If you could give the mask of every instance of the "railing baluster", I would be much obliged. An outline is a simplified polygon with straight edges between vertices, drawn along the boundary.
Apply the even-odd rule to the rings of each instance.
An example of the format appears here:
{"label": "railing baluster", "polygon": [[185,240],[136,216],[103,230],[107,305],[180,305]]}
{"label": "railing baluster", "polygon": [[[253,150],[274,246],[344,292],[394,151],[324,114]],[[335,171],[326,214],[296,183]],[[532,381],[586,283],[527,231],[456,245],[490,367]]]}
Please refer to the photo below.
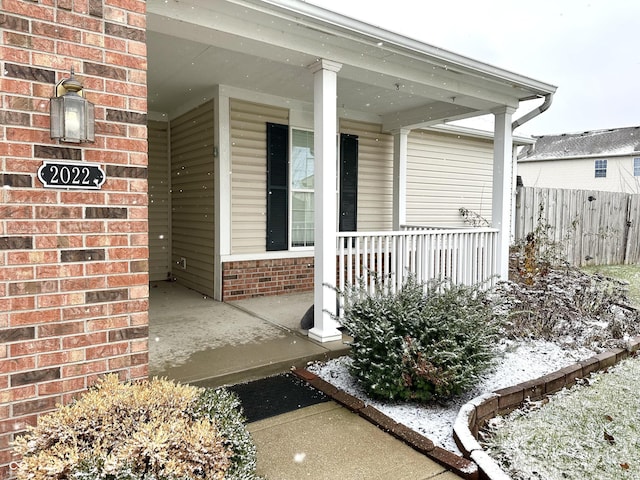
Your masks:
{"label": "railing baluster", "polygon": [[[346,278],[345,277],[346,272],[345,265],[345,253],[344,239],[337,238],[338,264],[338,287],[339,292],[344,292],[346,283],[345,282]],[[339,300],[341,307],[343,304],[343,299],[339,295]]]}
{"label": "railing baluster", "polygon": [[437,245],[438,239],[436,234],[432,235],[429,235],[429,254],[428,267],[429,265],[428,279],[432,279],[436,277],[437,273],[437,255],[438,247]]}
{"label": "railing baluster", "polygon": [[470,285],[491,279],[491,285],[495,282],[494,276],[497,268],[497,230],[485,228],[461,229],[443,229],[412,227],[405,227],[401,232],[337,232],[338,270],[337,280],[339,291],[344,291],[347,286],[359,283],[365,287],[366,291],[373,293],[377,283],[388,292],[397,292],[407,279],[408,275],[413,275],[419,283],[435,279],[442,280],[446,278],[455,283]]}
{"label": "railing baluster", "polygon": [[362,238],[359,236],[356,240],[355,247],[354,270],[354,278],[352,284],[360,281],[361,275],[361,254],[362,256],[361,246]]}
{"label": "railing baluster", "polygon": [[397,266],[395,260],[397,257],[397,245],[399,237],[393,236],[391,239],[391,248],[389,261],[390,267],[390,282],[389,284],[390,292],[395,293],[396,289],[397,273]]}
{"label": "railing baluster", "polygon": [[362,267],[362,271],[361,273],[364,284],[366,291],[370,293],[369,288],[369,252],[370,254],[369,247],[369,236],[363,237]]}
{"label": "railing baluster", "polygon": [[390,239],[389,235],[385,235],[384,238],[385,245],[384,248],[384,261],[383,265],[384,271],[384,292],[387,294],[391,279],[390,273],[391,274],[389,266],[390,246]]}

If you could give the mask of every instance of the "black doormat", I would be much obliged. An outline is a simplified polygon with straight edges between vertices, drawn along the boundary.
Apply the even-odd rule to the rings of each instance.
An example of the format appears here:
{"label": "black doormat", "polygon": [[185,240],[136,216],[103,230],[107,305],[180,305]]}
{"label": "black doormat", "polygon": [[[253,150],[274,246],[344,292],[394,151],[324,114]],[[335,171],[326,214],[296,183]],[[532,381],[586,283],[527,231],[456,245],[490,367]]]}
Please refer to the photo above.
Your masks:
{"label": "black doormat", "polygon": [[288,373],[265,378],[247,383],[232,385],[225,388],[236,393],[240,399],[248,422],[253,422],[320,403],[327,402],[329,398],[303,381]]}

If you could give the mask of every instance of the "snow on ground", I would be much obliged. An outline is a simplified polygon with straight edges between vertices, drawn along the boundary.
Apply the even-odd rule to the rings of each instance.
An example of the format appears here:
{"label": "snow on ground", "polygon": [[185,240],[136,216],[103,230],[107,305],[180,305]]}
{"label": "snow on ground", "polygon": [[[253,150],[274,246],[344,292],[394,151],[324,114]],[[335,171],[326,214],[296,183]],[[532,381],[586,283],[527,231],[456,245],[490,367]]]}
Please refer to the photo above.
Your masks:
{"label": "snow on ground", "polygon": [[326,381],[378,409],[396,421],[403,424],[427,437],[437,445],[455,453],[460,453],[452,437],[453,427],[458,411],[464,403],[479,395],[540,377],[583,359],[593,356],[594,352],[585,349],[579,350],[566,350],[554,343],[542,341],[530,341],[521,343],[507,342],[501,345],[501,354],[494,369],[482,378],[475,389],[446,405],[425,405],[414,403],[386,403],[369,398],[359,386],[349,372],[350,357],[342,357],[323,363],[312,363],[307,369]]}
{"label": "snow on ground", "polygon": [[497,417],[490,422],[492,434],[489,438],[489,454],[507,469],[509,465],[516,466],[513,471],[506,471],[515,479],[544,479],[549,480],[594,478],[611,480],[640,478],[640,441],[638,437],[638,425],[640,385],[640,362],[638,357],[631,357],[604,372],[598,372],[569,390],[565,389],[549,398],[549,402],[541,409],[542,402],[537,402],[503,417]]}

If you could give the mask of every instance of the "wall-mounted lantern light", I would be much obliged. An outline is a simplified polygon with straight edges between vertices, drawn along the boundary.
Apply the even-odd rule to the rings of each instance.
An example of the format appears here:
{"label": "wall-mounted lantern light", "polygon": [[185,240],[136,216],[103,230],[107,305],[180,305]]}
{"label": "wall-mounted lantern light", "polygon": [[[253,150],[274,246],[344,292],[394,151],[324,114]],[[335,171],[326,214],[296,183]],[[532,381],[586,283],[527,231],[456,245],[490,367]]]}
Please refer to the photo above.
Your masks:
{"label": "wall-mounted lantern light", "polygon": [[50,126],[51,138],[70,143],[94,142],[95,138],[94,111],[94,105],[85,98],[82,84],[74,77],[74,70],[72,66],[70,77],[59,82],[54,88],[54,96],[50,101],[50,109],[51,119]]}

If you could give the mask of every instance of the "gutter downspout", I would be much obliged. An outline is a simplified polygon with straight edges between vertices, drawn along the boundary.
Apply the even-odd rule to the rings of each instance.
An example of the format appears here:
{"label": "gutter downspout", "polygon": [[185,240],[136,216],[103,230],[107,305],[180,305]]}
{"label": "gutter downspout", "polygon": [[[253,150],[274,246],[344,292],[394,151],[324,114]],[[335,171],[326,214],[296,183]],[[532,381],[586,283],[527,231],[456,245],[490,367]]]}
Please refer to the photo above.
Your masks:
{"label": "gutter downspout", "polygon": [[[512,189],[511,210],[510,233],[512,239],[516,238],[516,212],[518,204],[518,198],[520,191],[517,184],[517,158],[516,147],[513,148],[512,177]],[[545,95],[544,102],[536,108],[511,123],[512,133],[515,129],[546,111],[551,106],[553,98],[553,93],[549,93]]]}
{"label": "gutter downspout", "polygon": [[551,105],[553,98],[553,93],[549,93],[545,95],[545,99],[543,103],[539,106],[516,120],[512,124],[512,132],[517,128],[527,122],[536,117],[548,109]]}

